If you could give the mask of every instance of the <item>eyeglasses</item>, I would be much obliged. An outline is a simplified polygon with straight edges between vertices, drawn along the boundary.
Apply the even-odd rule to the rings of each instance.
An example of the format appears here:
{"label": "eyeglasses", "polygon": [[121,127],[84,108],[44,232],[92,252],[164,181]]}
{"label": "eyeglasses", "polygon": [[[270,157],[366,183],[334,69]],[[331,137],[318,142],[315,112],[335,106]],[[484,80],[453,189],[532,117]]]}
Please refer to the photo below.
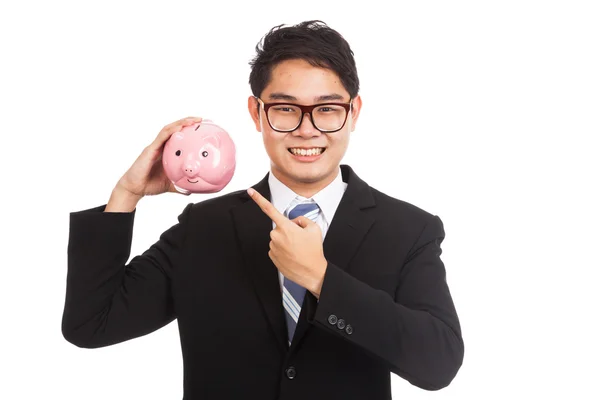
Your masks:
{"label": "eyeglasses", "polygon": [[268,123],[273,130],[280,132],[290,132],[295,130],[301,125],[304,114],[308,113],[314,127],[318,130],[324,133],[330,133],[338,131],[343,127],[345,123],[352,104],[352,99],[347,103],[323,103],[307,106],[290,103],[264,103],[260,98],[255,97],[261,105],[266,114]]}

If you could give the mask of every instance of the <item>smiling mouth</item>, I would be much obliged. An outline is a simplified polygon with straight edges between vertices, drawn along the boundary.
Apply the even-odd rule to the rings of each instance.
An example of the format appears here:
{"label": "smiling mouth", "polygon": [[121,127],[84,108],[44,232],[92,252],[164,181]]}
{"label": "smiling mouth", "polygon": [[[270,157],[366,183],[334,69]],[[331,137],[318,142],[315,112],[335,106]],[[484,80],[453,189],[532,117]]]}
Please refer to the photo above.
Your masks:
{"label": "smiling mouth", "polygon": [[190,181],[189,179],[186,180],[190,183],[197,183],[198,181],[199,180],[194,181]]}
{"label": "smiling mouth", "polygon": [[315,147],[319,149],[320,149],[320,153],[313,154],[309,154],[303,155],[300,153],[294,153],[292,150],[292,148],[287,148],[288,152],[294,155],[299,156],[309,157],[323,154],[326,150],[326,148],[324,147]]}

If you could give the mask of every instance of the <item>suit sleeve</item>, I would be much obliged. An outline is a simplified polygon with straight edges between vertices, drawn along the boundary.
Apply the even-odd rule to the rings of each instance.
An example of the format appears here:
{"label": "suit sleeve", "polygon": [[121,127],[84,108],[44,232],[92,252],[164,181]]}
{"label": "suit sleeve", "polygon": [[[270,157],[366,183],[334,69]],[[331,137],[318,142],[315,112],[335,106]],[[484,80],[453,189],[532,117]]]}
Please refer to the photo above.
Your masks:
{"label": "suit sleeve", "polygon": [[[319,304],[307,314],[310,322],[358,346],[387,364],[391,372],[405,379],[414,385],[427,390],[438,390],[449,385],[454,378],[463,362],[464,346],[459,321],[446,280],[445,267],[440,258],[442,251],[440,246],[445,236],[442,220],[437,216],[433,216],[420,235],[403,264],[395,296],[374,288],[352,276],[331,262],[328,265],[322,286]],[[350,324],[351,329],[340,328],[345,324]],[[344,323],[338,326],[339,319],[343,319]]]}
{"label": "suit sleeve", "polygon": [[78,347],[93,348],[108,346],[150,333],[166,325],[175,319],[170,280],[171,272],[178,261],[185,235],[186,223],[191,204],[190,203],[178,217],[179,222],[161,234],[160,239],[142,254],[136,256],[127,264],[130,254],[135,212],[103,212],[106,205],[70,214],[70,226],[68,248],[68,265],[65,302],[62,320],[62,333],[65,339]]}

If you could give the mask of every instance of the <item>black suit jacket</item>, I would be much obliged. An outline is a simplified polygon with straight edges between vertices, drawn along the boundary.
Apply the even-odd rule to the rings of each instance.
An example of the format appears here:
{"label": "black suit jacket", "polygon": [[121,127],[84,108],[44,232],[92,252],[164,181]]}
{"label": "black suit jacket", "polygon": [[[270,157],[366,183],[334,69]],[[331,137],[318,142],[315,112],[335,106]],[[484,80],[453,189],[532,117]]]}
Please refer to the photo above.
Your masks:
{"label": "black suit jacket", "polygon": [[[307,290],[291,348],[287,344],[287,335],[277,270],[268,255],[272,222],[243,190],[187,205],[179,217],[179,222],[163,233],[158,241],[142,254],[129,260],[135,210],[130,213],[103,213],[103,206],[70,214],[66,300],[62,323],[63,336],[76,346],[91,348],[111,345],[148,334],[177,319],[184,366],[184,400],[231,399],[391,399],[390,371],[423,389],[437,390],[450,384],[462,364],[464,350],[459,322],[446,280],[440,245],[445,235],[440,218],[410,204],[388,196],[364,183],[348,165],[342,165],[342,178],[348,185],[324,240],[324,253],[328,263],[319,301]],[[269,200],[268,174],[253,187]]]}

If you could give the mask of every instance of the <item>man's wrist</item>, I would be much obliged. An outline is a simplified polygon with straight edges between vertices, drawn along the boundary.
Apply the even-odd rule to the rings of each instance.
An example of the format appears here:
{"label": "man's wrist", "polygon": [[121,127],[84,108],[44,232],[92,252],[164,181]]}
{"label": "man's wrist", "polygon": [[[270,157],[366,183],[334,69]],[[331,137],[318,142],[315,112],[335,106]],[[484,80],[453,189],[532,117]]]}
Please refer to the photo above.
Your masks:
{"label": "man's wrist", "polygon": [[320,298],[321,291],[322,287],[324,281],[325,273],[326,272],[328,263],[327,260],[324,260],[321,266],[318,270],[318,274],[313,285],[310,290],[313,295],[318,299]]}
{"label": "man's wrist", "polygon": [[137,204],[143,196],[136,195],[124,189],[117,185],[113,190],[104,212],[132,212],[136,208]]}

